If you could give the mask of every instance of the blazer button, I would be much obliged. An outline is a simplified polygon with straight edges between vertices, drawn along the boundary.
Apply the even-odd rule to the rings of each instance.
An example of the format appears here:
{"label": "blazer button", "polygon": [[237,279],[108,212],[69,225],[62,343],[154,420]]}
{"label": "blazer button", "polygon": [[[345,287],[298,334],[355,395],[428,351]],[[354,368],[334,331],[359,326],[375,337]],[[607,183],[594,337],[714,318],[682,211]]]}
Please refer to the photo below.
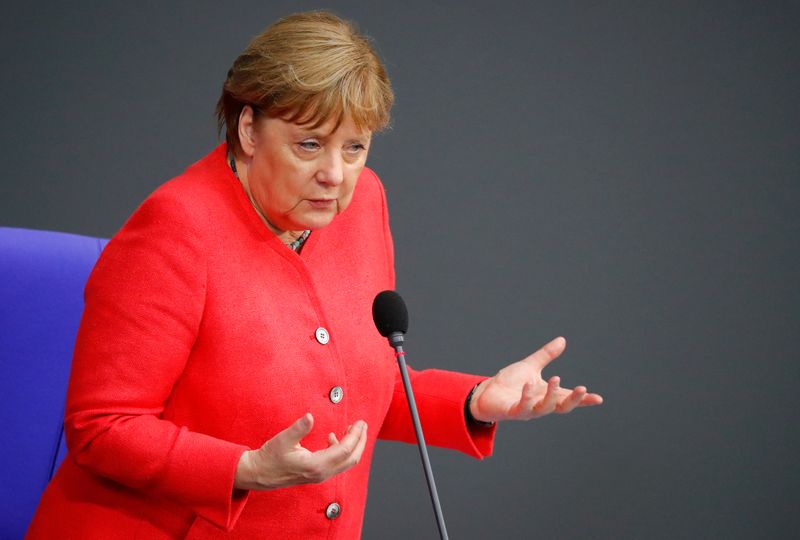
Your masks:
{"label": "blazer button", "polygon": [[339,516],[341,512],[341,508],[339,504],[335,502],[328,504],[326,511],[326,517],[331,520],[335,519]]}
{"label": "blazer button", "polygon": [[330,390],[329,395],[330,401],[335,404],[339,403],[343,397],[343,389],[339,386],[335,386]]}
{"label": "blazer button", "polygon": [[328,331],[324,327],[320,327],[316,329],[315,335],[316,339],[319,343],[324,345],[329,342],[330,338]]}

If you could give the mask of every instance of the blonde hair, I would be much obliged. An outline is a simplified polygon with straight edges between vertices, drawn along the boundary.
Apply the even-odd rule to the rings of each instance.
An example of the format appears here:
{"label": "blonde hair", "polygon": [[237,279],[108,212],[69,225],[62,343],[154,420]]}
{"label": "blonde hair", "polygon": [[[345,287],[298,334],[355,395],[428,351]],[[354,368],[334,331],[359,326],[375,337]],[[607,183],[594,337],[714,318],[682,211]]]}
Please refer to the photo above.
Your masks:
{"label": "blonde hair", "polygon": [[236,154],[241,150],[238,134],[239,115],[244,106],[251,105],[256,115],[264,114],[316,128],[335,117],[337,126],[349,115],[358,127],[377,132],[388,125],[394,97],[386,70],[366,36],[358,32],[353,24],[325,11],[313,11],[291,15],[276,22],[255,38],[234,62],[227,75],[216,109],[219,131],[225,126],[228,148]]}

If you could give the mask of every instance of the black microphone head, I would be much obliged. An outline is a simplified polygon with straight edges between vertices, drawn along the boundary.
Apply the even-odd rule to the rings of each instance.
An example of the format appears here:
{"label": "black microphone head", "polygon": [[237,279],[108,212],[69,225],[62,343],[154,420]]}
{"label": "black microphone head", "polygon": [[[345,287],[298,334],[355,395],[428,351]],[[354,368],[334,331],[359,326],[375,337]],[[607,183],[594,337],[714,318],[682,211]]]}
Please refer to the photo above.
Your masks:
{"label": "black microphone head", "polygon": [[372,307],[373,319],[380,334],[385,337],[389,337],[393,332],[407,333],[409,321],[407,309],[405,303],[400,295],[395,291],[387,290],[376,295]]}

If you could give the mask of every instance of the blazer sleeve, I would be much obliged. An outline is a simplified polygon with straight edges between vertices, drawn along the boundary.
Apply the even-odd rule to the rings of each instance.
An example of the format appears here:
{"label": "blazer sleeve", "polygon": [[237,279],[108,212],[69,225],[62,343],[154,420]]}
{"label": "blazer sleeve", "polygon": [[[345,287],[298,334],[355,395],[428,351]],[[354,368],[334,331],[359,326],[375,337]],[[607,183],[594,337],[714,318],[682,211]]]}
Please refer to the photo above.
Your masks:
{"label": "blazer sleeve", "polygon": [[[492,455],[496,426],[484,427],[468,423],[464,414],[466,398],[472,388],[487,377],[441,370],[424,370],[417,372],[409,368],[409,376],[420,416],[420,421],[426,441],[433,445],[458,450],[480,459]],[[379,433],[379,438],[416,444],[416,437],[399,370],[396,376],[392,400]],[[385,193],[380,180],[375,176],[380,189],[385,248],[390,288],[395,289],[394,251]]]}
{"label": "blazer sleeve", "polygon": [[65,430],[69,454],[80,467],[151,496],[171,498],[220,527],[231,530],[242,510],[249,492],[233,490],[236,466],[247,447],[192,431],[161,418],[173,386],[182,373],[199,330],[203,312],[206,284],[206,260],[200,225],[203,220],[188,198],[162,188],[149,197],[105,248],[86,285],[84,312],[78,333],[67,396]]}
{"label": "blazer sleeve", "polygon": [[[492,454],[496,425],[489,427],[480,426],[467,422],[465,415],[466,398],[472,388],[487,377],[433,369],[418,371],[409,369],[409,376],[420,417],[420,421],[426,442],[432,445],[457,450],[480,460]],[[379,438],[416,444],[416,437],[401,377],[398,370],[395,387],[390,407],[380,431]]]}

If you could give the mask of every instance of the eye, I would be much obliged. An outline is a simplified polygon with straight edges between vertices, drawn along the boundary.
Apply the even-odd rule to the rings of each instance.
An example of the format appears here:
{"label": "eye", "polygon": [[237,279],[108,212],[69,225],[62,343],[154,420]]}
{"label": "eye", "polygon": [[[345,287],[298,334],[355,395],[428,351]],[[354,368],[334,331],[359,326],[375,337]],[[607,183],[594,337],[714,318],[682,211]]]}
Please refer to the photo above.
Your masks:
{"label": "eye", "polygon": [[351,144],[346,147],[346,151],[351,154],[355,154],[359,153],[364,150],[365,150],[365,146],[363,144],[359,143],[355,143]]}
{"label": "eye", "polygon": [[307,140],[299,142],[298,145],[301,149],[308,151],[314,151],[319,149],[320,145],[317,141],[313,140]]}

